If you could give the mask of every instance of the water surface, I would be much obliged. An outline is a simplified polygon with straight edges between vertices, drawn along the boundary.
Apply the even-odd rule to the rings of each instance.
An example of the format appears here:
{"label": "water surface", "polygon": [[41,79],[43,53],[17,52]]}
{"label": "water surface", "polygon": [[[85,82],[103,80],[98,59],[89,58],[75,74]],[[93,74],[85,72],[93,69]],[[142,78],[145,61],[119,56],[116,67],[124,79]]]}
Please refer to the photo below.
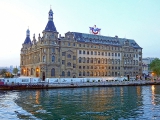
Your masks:
{"label": "water surface", "polygon": [[47,90],[40,90],[6,91],[0,91],[0,116],[1,120],[27,119],[48,120],[100,120],[117,119],[121,120],[128,119],[132,120],[139,119],[151,120],[154,119],[160,120],[160,85],[153,85],[151,86],[134,86],[112,87],[99,87],[77,88],[51,89]]}

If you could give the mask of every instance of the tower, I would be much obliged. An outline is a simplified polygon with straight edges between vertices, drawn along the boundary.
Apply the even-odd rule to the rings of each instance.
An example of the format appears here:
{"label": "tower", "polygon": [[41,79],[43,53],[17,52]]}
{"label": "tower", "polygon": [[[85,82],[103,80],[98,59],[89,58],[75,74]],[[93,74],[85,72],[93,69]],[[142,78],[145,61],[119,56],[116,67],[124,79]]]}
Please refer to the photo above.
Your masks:
{"label": "tower", "polygon": [[48,31],[57,32],[56,28],[53,21],[53,12],[51,8],[48,14],[48,22],[46,26],[44,31]]}
{"label": "tower", "polygon": [[23,44],[33,44],[31,42],[30,35],[30,31],[31,30],[27,29],[26,34],[26,38]]}

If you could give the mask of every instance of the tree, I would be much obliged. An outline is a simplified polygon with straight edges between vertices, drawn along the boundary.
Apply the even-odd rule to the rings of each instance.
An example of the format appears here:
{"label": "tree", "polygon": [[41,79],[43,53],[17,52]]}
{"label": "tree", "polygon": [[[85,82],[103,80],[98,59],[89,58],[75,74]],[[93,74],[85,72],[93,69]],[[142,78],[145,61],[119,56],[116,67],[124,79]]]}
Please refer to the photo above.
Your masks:
{"label": "tree", "polygon": [[2,69],[0,73],[0,75],[4,76],[7,71],[6,69]]}
{"label": "tree", "polygon": [[160,75],[160,59],[158,58],[157,58],[153,60],[150,65],[150,69],[152,70],[155,75],[157,75],[158,78]]}
{"label": "tree", "polygon": [[17,74],[19,70],[17,69],[19,68],[14,68],[13,71],[14,74]]}

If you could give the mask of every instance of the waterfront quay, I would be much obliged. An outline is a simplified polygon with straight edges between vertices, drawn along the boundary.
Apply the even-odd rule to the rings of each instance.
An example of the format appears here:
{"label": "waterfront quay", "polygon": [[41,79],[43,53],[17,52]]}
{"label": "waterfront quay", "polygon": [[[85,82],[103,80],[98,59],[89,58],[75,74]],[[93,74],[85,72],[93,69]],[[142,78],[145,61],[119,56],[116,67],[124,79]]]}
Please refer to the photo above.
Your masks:
{"label": "waterfront quay", "polygon": [[160,85],[160,81],[156,81],[140,80],[136,80],[134,81],[111,81],[95,82],[81,82],[71,83],[73,82],[69,83],[53,83],[41,82],[34,84],[35,83],[25,84],[8,84],[0,85],[0,90],[17,90],[22,89],[20,90],[31,89],[48,89],[65,88],[72,88],[89,87],[104,87],[121,86],[134,86],[151,85]]}

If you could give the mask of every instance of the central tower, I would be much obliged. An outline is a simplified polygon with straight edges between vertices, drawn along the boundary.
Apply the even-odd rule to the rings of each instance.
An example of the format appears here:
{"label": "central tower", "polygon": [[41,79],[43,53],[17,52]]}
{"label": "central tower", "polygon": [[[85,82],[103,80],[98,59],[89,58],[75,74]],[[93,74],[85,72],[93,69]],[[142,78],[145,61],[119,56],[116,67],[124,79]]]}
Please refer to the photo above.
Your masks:
{"label": "central tower", "polygon": [[46,26],[44,31],[46,31],[57,32],[56,28],[53,21],[53,12],[51,8],[48,14],[48,22]]}

